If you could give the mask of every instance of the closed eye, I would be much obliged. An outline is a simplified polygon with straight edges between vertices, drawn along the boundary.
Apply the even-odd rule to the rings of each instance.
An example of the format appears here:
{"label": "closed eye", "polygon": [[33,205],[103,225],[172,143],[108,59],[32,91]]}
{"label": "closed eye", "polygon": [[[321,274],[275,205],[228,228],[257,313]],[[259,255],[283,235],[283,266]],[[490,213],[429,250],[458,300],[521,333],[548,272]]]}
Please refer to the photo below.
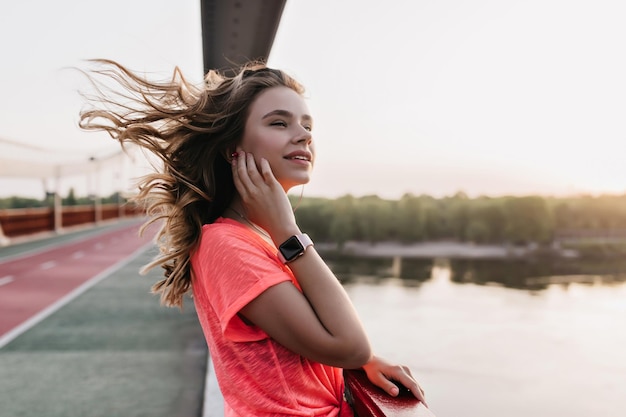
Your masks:
{"label": "closed eye", "polygon": [[275,121],[269,124],[272,126],[274,126],[287,127],[287,123],[279,120],[280,121]]}

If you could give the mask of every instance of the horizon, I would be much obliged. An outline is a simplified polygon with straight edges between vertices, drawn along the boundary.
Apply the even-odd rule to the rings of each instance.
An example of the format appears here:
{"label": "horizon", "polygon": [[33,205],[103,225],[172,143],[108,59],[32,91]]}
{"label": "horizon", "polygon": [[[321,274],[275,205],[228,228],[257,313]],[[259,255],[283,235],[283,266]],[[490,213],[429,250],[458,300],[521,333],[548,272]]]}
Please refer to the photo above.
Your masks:
{"label": "horizon", "polygon": [[[596,193],[583,192],[572,194],[551,194],[531,193],[513,194],[515,193],[492,194],[469,194],[462,190],[457,191],[449,194],[415,193],[408,192],[397,196],[386,196],[375,193],[367,194],[359,194],[349,193],[333,195],[321,195],[307,194],[306,189],[302,195],[302,199],[318,199],[335,200],[347,197],[358,199],[373,197],[388,201],[398,201],[407,195],[418,198],[425,197],[432,198],[438,200],[452,198],[456,198],[461,194],[470,200],[475,200],[484,198],[491,199],[537,197],[548,200],[552,199],[556,200],[593,198],[594,199],[626,197],[626,191],[619,193],[604,192]],[[41,195],[29,194],[18,194],[5,195],[0,192],[0,200],[6,200],[12,198],[32,199],[43,202],[46,198],[46,194],[42,188]],[[75,188],[70,186],[65,193],[60,193],[61,198],[67,198],[72,190],[76,199],[89,198],[90,194],[77,192]],[[296,189],[289,192],[289,196],[297,201],[300,197],[300,187],[295,187]],[[99,197],[104,198],[108,197],[120,191],[114,190],[110,190],[110,192],[101,194]],[[132,195],[132,193],[125,191],[121,191],[123,195]]]}

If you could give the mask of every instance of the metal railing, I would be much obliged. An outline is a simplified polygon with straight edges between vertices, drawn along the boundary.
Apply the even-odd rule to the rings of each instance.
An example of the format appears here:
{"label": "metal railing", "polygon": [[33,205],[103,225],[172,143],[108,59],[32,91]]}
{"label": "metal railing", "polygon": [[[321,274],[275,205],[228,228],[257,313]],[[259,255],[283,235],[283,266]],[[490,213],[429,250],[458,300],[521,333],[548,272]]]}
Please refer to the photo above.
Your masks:
{"label": "metal railing", "polygon": [[346,394],[348,403],[352,406],[356,417],[435,417],[434,414],[407,390],[401,390],[398,396],[392,397],[371,383],[364,372],[360,370],[343,370],[346,388]]}
{"label": "metal railing", "polygon": [[58,206],[61,213],[56,213],[54,207],[14,209],[0,209],[0,241],[6,243],[14,238],[48,232],[61,232],[63,229],[81,225],[96,224],[101,221],[143,215],[143,211],[138,207],[129,203],[125,204],[86,205],[74,206]]}

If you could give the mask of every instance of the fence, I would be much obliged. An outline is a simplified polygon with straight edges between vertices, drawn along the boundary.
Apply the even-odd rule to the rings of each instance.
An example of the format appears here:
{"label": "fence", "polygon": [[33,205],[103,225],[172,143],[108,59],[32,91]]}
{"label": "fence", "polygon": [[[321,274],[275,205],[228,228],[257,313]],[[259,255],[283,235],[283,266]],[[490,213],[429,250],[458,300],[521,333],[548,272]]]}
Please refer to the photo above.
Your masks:
{"label": "fence", "polygon": [[143,211],[139,207],[127,203],[122,205],[114,204],[70,206],[59,206],[60,212],[60,223],[55,225],[55,207],[12,209],[0,209],[0,238],[8,239],[46,232],[57,232],[64,228],[95,223],[106,220],[142,215]]}

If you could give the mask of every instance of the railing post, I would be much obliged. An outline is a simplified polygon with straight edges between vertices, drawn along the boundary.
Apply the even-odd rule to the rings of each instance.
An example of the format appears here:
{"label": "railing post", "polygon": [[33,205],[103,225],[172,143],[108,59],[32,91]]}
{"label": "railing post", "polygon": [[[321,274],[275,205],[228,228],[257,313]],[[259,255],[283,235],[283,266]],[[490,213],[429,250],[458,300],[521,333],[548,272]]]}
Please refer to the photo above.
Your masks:
{"label": "railing post", "polygon": [[93,193],[92,193],[94,201],[94,221],[96,225],[100,224],[102,221],[102,212],[100,190],[100,161],[96,158],[92,156],[88,159],[92,164],[91,174],[93,183]]}
{"label": "railing post", "polygon": [[62,199],[57,189],[54,194],[54,203],[53,207],[54,219],[54,232],[58,234],[62,232],[63,225],[62,222],[63,216],[63,212]]}
{"label": "railing post", "polygon": [[122,199],[121,192],[119,192],[117,198],[118,218],[121,219],[125,217],[125,213],[124,206]]}
{"label": "railing post", "polygon": [[10,242],[10,240],[5,236],[3,230],[1,222],[0,225],[0,247],[5,246],[7,246]]}
{"label": "railing post", "polygon": [[94,208],[95,212],[94,216],[96,225],[100,224],[102,221],[102,206],[100,198],[97,194],[95,197],[94,204]]}
{"label": "railing post", "polygon": [[62,198],[60,194],[61,165],[57,165],[55,168],[55,182],[54,186],[53,207],[53,224],[54,232],[57,234],[61,233],[63,228],[63,211]]}

